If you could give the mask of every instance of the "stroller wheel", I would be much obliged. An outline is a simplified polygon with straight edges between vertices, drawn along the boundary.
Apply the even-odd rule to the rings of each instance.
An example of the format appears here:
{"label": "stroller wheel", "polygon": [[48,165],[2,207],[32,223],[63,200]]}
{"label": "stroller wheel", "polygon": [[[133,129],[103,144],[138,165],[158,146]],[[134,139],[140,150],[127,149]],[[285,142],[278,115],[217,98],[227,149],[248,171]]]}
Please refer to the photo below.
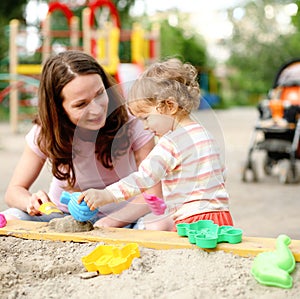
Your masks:
{"label": "stroller wheel", "polygon": [[283,184],[292,184],[297,182],[298,180],[298,178],[296,168],[294,164],[293,164],[289,161],[282,161],[282,163],[280,163],[279,178],[279,182]]}
{"label": "stroller wheel", "polygon": [[270,175],[272,174],[272,170],[275,163],[274,160],[267,156],[267,158],[266,156],[264,161],[263,168],[264,172],[266,175]]}
{"label": "stroller wheel", "polygon": [[243,170],[242,179],[243,182],[258,182],[257,168],[255,163],[252,161],[251,163],[247,163]]}

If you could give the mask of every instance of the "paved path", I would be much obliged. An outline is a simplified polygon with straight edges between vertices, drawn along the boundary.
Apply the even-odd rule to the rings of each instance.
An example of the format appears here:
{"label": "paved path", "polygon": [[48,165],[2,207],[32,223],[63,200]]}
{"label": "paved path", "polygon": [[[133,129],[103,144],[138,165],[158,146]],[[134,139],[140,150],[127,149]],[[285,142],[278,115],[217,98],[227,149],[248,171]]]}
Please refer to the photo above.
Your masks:
{"label": "paved path", "polygon": [[[251,136],[257,116],[257,111],[253,108],[233,108],[235,109],[217,111],[216,113],[206,110],[197,112],[197,118],[204,123],[219,141],[221,149],[223,150],[227,168],[227,188],[231,196],[231,201],[230,205],[236,226],[243,229],[246,236],[276,237],[280,234],[284,233],[295,239],[300,239],[300,219],[299,215],[300,211],[300,184],[290,185],[281,185],[277,177],[266,177],[261,174],[261,179],[259,183],[242,183],[241,178],[242,168],[246,158]],[[6,207],[3,200],[5,190],[14,168],[21,154],[24,143],[24,135],[30,126],[28,124],[21,127],[21,134],[11,135],[9,129],[9,124],[0,124],[0,210]],[[49,171],[45,168],[41,177],[32,188],[34,190],[40,188],[47,190],[49,182]],[[261,156],[257,156],[258,162]]]}

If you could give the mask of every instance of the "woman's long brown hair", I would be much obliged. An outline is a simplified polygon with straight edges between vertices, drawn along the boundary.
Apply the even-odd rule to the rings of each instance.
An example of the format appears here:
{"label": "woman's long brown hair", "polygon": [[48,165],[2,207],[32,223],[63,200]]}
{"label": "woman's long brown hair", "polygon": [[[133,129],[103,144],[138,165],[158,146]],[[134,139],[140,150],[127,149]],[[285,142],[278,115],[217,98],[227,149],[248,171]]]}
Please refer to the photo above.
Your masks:
{"label": "woman's long brown hair", "polygon": [[[43,67],[38,94],[39,98],[38,109],[38,114],[34,122],[40,126],[41,130],[37,139],[37,143],[41,151],[48,157],[52,164],[52,173],[58,180],[66,180],[69,186],[73,187],[76,181],[76,176],[73,163],[73,151],[72,146],[73,138],[76,127],[69,119],[62,105],[63,100],[62,93],[64,86],[74,79],[76,75],[99,74],[108,93],[109,100],[107,117],[106,122],[104,127],[100,129],[96,139],[95,150],[97,157],[106,168],[113,168],[112,160],[123,154],[129,146],[128,129],[126,125],[128,118],[128,114],[123,103],[121,95],[112,86],[117,85],[111,76],[107,75],[103,69],[92,56],[80,51],[65,51],[49,58]],[[118,138],[118,146],[111,147],[115,138]]]}

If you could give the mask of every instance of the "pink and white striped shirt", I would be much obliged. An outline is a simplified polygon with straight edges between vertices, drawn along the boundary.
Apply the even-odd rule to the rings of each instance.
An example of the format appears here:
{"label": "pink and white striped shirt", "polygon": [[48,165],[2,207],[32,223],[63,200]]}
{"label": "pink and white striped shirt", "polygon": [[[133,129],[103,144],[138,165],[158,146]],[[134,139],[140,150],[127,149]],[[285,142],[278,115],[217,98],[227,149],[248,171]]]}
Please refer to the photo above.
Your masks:
{"label": "pink and white striped shirt", "polygon": [[149,154],[145,160],[141,163],[137,171],[124,178],[118,182],[106,187],[119,201],[126,200],[133,196],[137,195],[161,181],[162,185],[164,199],[168,207],[169,212],[176,210],[174,220],[177,221],[195,215],[206,212],[217,211],[227,211],[229,197],[225,188],[224,179],[224,168],[221,162],[219,150],[215,143],[215,141],[209,134],[204,127],[197,123],[192,123],[169,133],[160,138],[157,144]]}

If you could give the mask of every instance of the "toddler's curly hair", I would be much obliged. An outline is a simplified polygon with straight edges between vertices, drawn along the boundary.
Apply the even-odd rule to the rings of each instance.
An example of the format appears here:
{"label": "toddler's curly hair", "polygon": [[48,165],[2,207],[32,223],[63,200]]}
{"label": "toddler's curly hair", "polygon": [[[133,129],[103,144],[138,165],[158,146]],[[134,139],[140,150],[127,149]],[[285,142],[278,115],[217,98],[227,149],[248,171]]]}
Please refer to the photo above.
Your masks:
{"label": "toddler's curly hair", "polygon": [[189,114],[191,111],[198,108],[200,103],[200,89],[198,81],[198,73],[195,67],[189,63],[184,63],[175,57],[161,62],[154,63],[148,67],[134,83],[128,95],[128,107],[135,115],[135,112],[141,112],[148,105],[156,105],[167,99],[171,99],[177,102],[181,112]]}

